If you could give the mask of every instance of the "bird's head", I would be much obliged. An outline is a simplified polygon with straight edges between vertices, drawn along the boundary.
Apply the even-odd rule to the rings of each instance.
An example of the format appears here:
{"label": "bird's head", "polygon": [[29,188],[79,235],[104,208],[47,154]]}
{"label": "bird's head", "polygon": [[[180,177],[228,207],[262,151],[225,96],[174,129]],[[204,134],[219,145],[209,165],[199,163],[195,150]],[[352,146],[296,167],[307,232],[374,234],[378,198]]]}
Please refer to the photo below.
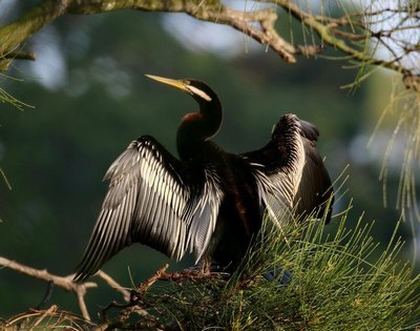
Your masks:
{"label": "bird's head", "polygon": [[218,103],[219,105],[219,100],[216,94],[207,84],[203,82],[198,80],[188,79],[172,79],[158,76],[154,75],[146,74],[145,76],[149,78],[157,81],[185,92],[193,97],[200,105],[213,104]]}
{"label": "bird's head", "polygon": [[178,132],[177,138],[178,144],[178,151],[182,157],[187,158],[191,151],[199,149],[200,144],[193,146],[195,142],[201,142],[210,138],[216,134],[221,126],[222,120],[222,109],[220,101],[216,93],[205,83],[201,81],[190,79],[173,79],[147,74],[148,78],[152,79],[185,92],[193,97],[199,105],[199,111],[187,113],[182,119]]}

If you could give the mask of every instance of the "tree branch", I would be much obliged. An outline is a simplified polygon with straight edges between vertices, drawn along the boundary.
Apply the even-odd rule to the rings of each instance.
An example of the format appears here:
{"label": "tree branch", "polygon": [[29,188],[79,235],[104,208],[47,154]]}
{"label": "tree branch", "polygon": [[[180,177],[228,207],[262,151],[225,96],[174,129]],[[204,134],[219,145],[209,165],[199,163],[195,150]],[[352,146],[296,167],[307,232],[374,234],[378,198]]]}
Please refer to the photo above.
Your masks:
{"label": "tree branch", "polygon": [[[88,289],[97,287],[96,282],[88,282],[78,283],[73,281],[73,274],[64,277],[52,274],[46,270],[36,269],[0,256],[0,266],[13,270],[20,273],[52,284],[76,295],[79,307],[83,318],[90,321],[90,316],[86,305],[85,298]],[[102,271],[99,271],[96,275],[101,278],[110,286],[122,294],[124,298],[124,300],[128,302],[130,298],[130,292],[125,289],[114,280],[113,278]]]}
{"label": "tree branch", "polygon": [[17,48],[34,33],[66,12],[67,6],[71,0],[47,0],[40,5],[34,8],[25,15],[16,21],[1,28],[0,31],[0,58],[6,56]]}
{"label": "tree branch", "polygon": [[88,320],[90,320],[90,316],[87,309],[84,298],[86,294],[86,289],[97,287],[97,284],[93,282],[87,282],[79,283],[73,282],[73,275],[66,276],[66,277],[54,275],[50,273],[46,270],[36,269],[19,263],[0,256],[0,266],[6,267],[17,272],[21,273],[46,282],[50,282],[59,287],[67,291],[72,292],[77,296],[79,307],[83,317]]}
{"label": "tree branch", "polygon": [[[193,0],[189,1],[175,0],[167,0],[163,1],[151,0],[45,0],[41,4],[35,7],[20,19],[0,29],[0,70],[6,68],[11,61],[8,55],[15,50],[34,33],[60,16],[66,13],[73,14],[93,14],[125,9],[160,12],[183,12],[197,19],[227,25],[243,33],[258,42],[269,47],[287,63],[296,63],[298,55],[313,56],[320,52],[324,48],[313,45],[308,46],[295,45],[280,36],[275,27],[278,18],[276,8],[282,8],[296,20],[319,36],[322,42],[341,51],[345,55],[363,65],[368,64],[380,66],[402,73],[404,77],[416,75],[412,71],[404,67],[397,59],[391,60],[378,59],[365,50],[365,43],[372,36],[365,23],[361,21],[361,13],[350,14],[337,18],[313,14],[304,10],[291,0],[257,0],[261,2],[271,4],[273,8],[269,9],[246,11],[235,10],[225,5],[219,0]],[[345,27],[351,29],[356,26],[358,28],[357,32],[352,31],[351,33],[340,30]],[[356,41],[360,41],[359,47],[352,45]]]}
{"label": "tree branch", "polygon": [[201,269],[189,269],[179,272],[167,272],[168,266],[170,265],[166,264],[159,269],[150,277],[137,286],[137,290],[140,295],[144,295],[152,285],[153,285],[158,281],[167,281],[171,282],[180,283],[187,281],[202,281],[203,279],[222,280],[227,280],[231,275],[228,273],[217,271],[219,272],[212,272],[205,266]]}
{"label": "tree branch", "polygon": [[94,275],[97,276],[106,282],[110,287],[114,289],[121,294],[126,302],[129,302],[130,300],[130,291],[129,291],[123,287],[118,283],[110,276],[104,272],[100,270]]}

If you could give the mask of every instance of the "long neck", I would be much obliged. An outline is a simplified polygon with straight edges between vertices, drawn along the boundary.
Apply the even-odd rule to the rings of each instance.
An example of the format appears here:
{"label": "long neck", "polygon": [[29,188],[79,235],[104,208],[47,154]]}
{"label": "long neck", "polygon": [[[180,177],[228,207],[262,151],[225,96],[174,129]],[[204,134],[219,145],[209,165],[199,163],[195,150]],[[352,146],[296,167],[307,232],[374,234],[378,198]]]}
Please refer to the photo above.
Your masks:
{"label": "long neck", "polygon": [[197,100],[200,106],[199,112],[188,113],[184,117],[177,133],[177,148],[181,159],[186,160],[190,159],[201,152],[204,144],[206,140],[215,135],[220,127],[222,120],[222,108],[219,100],[216,95],[209,103],[200,99]]}

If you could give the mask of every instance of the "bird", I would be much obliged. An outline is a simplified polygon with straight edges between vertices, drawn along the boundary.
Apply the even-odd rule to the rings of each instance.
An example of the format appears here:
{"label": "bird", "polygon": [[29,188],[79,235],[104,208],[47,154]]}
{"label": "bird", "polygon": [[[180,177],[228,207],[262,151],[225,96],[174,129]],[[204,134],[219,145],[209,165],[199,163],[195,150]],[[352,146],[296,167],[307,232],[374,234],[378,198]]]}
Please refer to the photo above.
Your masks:
{"label": "bird", "polygon": [[141,243],[157,250],[172,258],[179,260],[189,253],[195,254],[195,265],[208,264],[232,273],[239,266],[259,230],[266,214],[279,227],[283,221],[278,217],[280,212],[290,215],[326,215],[325,220],[330,221],[333,190],[328,172],[316,147],[319,132],[313,124],[299,119],[296,114],[284,114],[273,128],[268,144],[257,150],[240,154],[234,154],[226,151],[212,141],[222,125],[222,105],[217,93],[204,82],[193,79],[174,79],[146,74],[150,79],[182,91],[191,96],[198,105],[198,109],[183,116],[176,137],[178,158],[173,155],[153,137],[144,135],[133,141],[111,165],[103,178],[109,182],[109,187],[82,259],[76,270],[74,280],[82,281],[95,274],[106,262],[123,249],[135,243]]}

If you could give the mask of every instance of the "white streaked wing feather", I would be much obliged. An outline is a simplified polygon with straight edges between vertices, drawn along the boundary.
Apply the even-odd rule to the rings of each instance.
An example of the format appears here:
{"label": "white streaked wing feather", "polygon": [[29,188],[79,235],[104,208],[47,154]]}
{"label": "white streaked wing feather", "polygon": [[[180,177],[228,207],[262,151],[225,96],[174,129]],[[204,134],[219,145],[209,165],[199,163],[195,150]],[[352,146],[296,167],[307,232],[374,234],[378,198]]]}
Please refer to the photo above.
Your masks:
{"label": "white streaked wing feather", "polygon": [[[135,241],[146,244],[161,251],[171,257],[181,259],[188,250],[193,251],[199,260],[205,251],[215,228],[219,207],[223,196],[217,175],[214,171],[205,170],[203,177],[203,187],[197,195],[192,195],[193,190],[185,181],[180,170],[180,162],[172,157],[152,137],[142,137],[130,144],[126,150],[115,160],[106,173],[104,178],[110,180],[109,189],[105,198],[83,259],[76,274],[76,278],[81,280],[96,272],[106,261],[123,248]],[[191,212],[186,212],[187,205]]]}
{"label": "white streaked wing feather", "polygon": [[291,211],[296,216],[306,215],[314,211],[319,215],[319,211],[323,213],[328,201],[331,202],[328,213],[331,214],[331,206],[333,200],[329,199],[333,191],[329,175],[316,148],[316,142],[319,136],[319,132],[313,124],[301,120],[293,114],[285,114],[273,129],[272,139],[266,146],[259,150],[243,155],[253,167],[261,172],[256,171],[257,184],[259,185],[260,198],[263,202],[273,220],[277,223],[283,209]]}
{"label": "white streaked wing feather", "polygon": [[223,195],[219,184],[217,175],[212,171],[205,170],[205,183],[203,193],[196,206],[191,222],[191,227],[189,233],[188,242],[190,251],[194,251],[196,256],[196,263],[200,260],[206,249],[210,241],[211,235],[214,231],[215,227],[219,208]]}
{"label": "white streaked wing feather", "polygon": [[294,206],[293,203],[302,177],[302,173],[305,163],[305,153],[302,138],[297,131],[293,140],[295,151],[294,150],[295,157],[292,162],[288,162],[289,165],[287,169],[279,168],[275,173],[265,174],[263,169],[259,165],[254,168],[259,194],[272,220],[280,227],[284,221],[290,218]]}

